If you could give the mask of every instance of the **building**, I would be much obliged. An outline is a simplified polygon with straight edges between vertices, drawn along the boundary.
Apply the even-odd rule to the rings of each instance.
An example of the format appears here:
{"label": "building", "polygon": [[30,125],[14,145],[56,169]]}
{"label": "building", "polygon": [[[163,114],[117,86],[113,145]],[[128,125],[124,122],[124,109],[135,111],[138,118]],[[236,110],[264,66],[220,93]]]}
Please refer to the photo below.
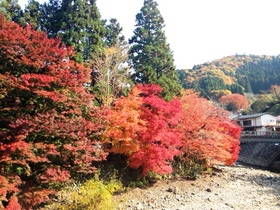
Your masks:
{"label": "building", "polygon": [[276,126],[275,127],[277,132],[280,132],[280,115],[276,117]]}
{"label": "building", "polygon": [[257,114],[244,115],[240,115],[233,119],[237,121],[237,122],[243,129],[242,134],[245,135],[266,135],[270,133],[275,132],[276,125],[276,117],[266,113],[255,113]]}

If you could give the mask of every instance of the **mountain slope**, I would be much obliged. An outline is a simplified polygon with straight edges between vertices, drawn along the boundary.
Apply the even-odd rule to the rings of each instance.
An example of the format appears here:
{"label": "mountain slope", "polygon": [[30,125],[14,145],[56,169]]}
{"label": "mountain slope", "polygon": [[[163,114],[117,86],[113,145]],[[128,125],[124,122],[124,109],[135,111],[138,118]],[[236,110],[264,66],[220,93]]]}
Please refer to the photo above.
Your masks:
{"label": "mountain slope", "polygon": [[256,94],[269,89],[271,85],[280,84],[280,56],[270,56],[262,55],[264,56],[252,55],[235,55],[233,56],[229,56],[210,62],[198,65],[196,65],[191,69],[179,70],[179,78],[184,88],[192,88],[198,91],[201,91],[202,95],[207,96],[218,90],[228,90],[234,93],[244,94],[245,93],[252,93]]}

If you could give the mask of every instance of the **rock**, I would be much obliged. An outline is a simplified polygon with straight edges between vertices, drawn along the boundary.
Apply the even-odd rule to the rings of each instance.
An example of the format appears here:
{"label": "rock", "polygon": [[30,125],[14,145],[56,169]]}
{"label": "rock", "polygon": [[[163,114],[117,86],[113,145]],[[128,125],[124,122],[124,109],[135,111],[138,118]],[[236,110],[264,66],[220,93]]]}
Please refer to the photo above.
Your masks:
{"label": "rock", "polygon": [[135,210],[140,210],[144,209],[144,207],[142,203],[137,203],[135,207],[137,209]]}
{"label": "rock", "polygon": [[226,210],[233,209],[257,209],[261,209],[278,210],[280,203],[279,199],[280,185],[280,174],[240,165],[230,167],[226,166],[218,166],[214,176],[206,175],[201,179],[197,179],[196,181],[186,180],[168,180],[168,182],[159,182],[153,186],[146,189],[132,190],[122,194],[114,196],[115,202],[122,201],[119,209],[138,210],[166,209],[174,210],[178,209],[182,210],[211,209],[215,210],[220,209]]}
{"label": "rock", "polygon": [[173,192],[172,188],[169,188],[165,191],[169,192]]}
{"label": "rock", "polygon": [[208,188],[207,187],[206,192],[212,192],[210,188]]}

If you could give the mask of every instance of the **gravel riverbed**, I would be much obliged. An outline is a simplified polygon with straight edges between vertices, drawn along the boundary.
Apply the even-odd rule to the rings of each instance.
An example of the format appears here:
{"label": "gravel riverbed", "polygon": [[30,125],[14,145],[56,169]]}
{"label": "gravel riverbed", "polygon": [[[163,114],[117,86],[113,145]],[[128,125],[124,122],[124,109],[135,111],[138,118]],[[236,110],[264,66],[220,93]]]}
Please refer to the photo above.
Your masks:
{"label": "gravel riverbed", "polygon": [[218,166],[216,171],[211,174],[206,174],[195,180],[187,180],[183,179],[179,180],[157,181],[153,186],[142,189],[138,188],[132,189],[125,193],[119,195],[115,195],[114,198],[119,204],[117,209],[126,210],[212,210],[226,210],[230,209],[247,210],[280,210],[280,173],[276,173],[264,170],[241,165],[234,166]]}

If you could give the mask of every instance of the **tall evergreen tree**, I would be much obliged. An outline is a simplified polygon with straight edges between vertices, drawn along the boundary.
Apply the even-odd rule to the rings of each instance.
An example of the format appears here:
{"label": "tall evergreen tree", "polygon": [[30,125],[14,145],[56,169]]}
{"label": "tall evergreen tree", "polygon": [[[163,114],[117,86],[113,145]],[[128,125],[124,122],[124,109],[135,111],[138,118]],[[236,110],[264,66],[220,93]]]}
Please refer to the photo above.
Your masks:
{"label": "tall evergreen tree", "polygon": [[53,38],[57,37],[57,33],[60,29],[60,22],[61,18],[59,13],[61,10],[61,8],[62,0],[49,0],[46,4],[46,2],[42,5],[41,10],[42,14],[41,21],[41,25],[42,31],[43,31],[47,32],[48,36],[52,38]]}
{"label": "tall evergreen tree", "polygon": [[0,0],[0,14],[3,14],[6,19],[6,20],[15,22],[22,25],[24,24],[23,17],[23,12],[20,5],[19,6],[18,0]]}
{"label": "tall evergreen tree", "polygon": [[52,0],[46,9],[49,11],[53,10],[55,13],[55,15],[50,14],[50,24],[46,27],[49,27],[48,31],[53,35],[57,34],[67,46],[73,46],[75,51],[77,52],[75,57],[78,62],[88,61],[91,55],[96,56],[102,52],[105,45],[103,40],[105,35],[105,28],[100,18],[101,18],[99,11],[96,4],[96,0]]}
{"label": "tall evergreen tree", "polygon": [[125,40],[125,36],[122,34],[123,28],[121,27],[119,22],[115,18],[111,18],[109,21],[109,23],[108,24],[106,19],[105,21],[106,27],[106,33],[105,42],[108,47],[110,47],[115,46],[121,44],[119,45],[127,44]]}
{"label": "tall evergreen tree", "polygon": [[26,23],[30,24],[33,28],[33,29],[38,30],[43,30],[42,23],[43,19],[42,18],[42,6],[38,1],[34,0],[29,0],[27,5],[26,6],[24,10],[24,19]]}
{"label": "tall evergreen tree", "polygon": [[134,82],[146,84],[159,84],[163,89],[163,97],[169,101],[173,96],[181,94],[182,87],[179,83],[178,77],[174,63],[173,55],[167,42],[164,30],[164,20],[160,13],[159,9],[157,8],[158,4],[152,0],[144,0],[144,4],[140,11],[136,16],[136,28],[132,37],[128,42],[133,45],[130,50],[129,56],[131,64],[135,71],[133,78]]}

